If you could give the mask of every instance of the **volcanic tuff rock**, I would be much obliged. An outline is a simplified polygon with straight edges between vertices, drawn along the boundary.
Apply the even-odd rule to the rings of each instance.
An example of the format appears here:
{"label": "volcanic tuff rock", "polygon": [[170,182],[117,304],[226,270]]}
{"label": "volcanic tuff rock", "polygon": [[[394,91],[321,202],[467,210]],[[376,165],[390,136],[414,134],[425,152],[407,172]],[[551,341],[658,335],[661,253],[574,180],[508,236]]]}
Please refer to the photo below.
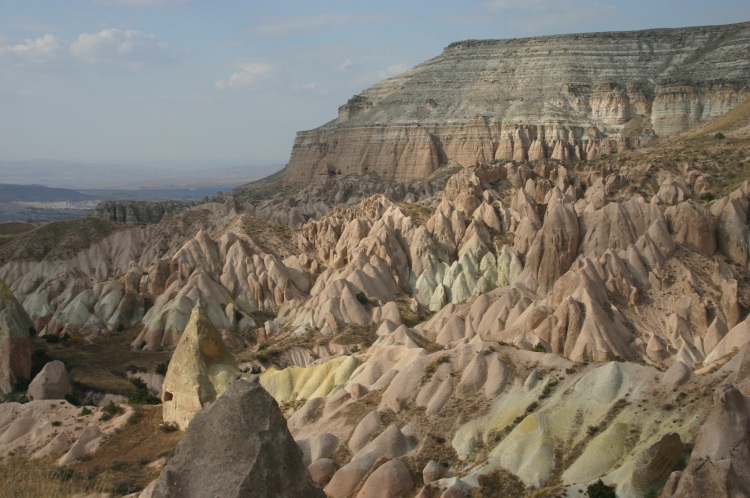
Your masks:
{"label": "volcanic tuff rock", "polygon": [[750,496],[750,397],[743,395],[736,387],[724,385],[714,395],[715,405],[699,434],[688,466],[684,471],[674,473],[667,485],[664,495],[668,497],[695,498],[710,496],[719,498],[728,497]]}
{"label": "volcanic tuff rock", "polygon": [[669,135],[718,117],[739,104],[749,95],[750,71],[750,23],[732,25],[641,31],[564,35],[502,40],[472,40],[450,44],[442,54],[399,75],[380,82],[351,99],[339,109],[338,118],[318,128],[297,135],[285,177],[285,184],[320,182],[332,175],[375,173],[389,179],[404,181],[426,176],[452,159],[466,166],[495,159],[534,160],[549,158],[564,160],[592,159],[634,146],[655,135]]}
{"label": "volcanic tuff rock", "polygon": [[140,496],[152,498],[183,497],[259,497],[325,497],[325,493],[314,484],[302,461],[302,455],[287,428],[287,424],[276,403],[260,385],[240,380],[231,384],[225,393],[217,401],[195,416],[184,438],[178,444],[174,455],[159,478]]}
{"label": "volcanic tuff rock", "polygon": [[[728,494],[746,493],[747,443],[745,438],[750,377],[750,183],[745,183],[750,152],[750,100],[707,126],[651,143],[649,147],[587,162],[491,160],[479,165],[442,167],[427,179],[402,185],[370,174],[360,177],[333,176],[320,184],[282,186],[278,178],[226,199],[196,206],[151,225],[122,225],[72,254],[30,262],[15,255],[0,270],[43,334],[80,334],[82,341],[130,341],[133,356],[153,357],[153,350],[178,346],[172,364],[189,365],[164,404],[171,411],[178,394],[191,403],[182,413],[188,417],[207,403],[216,408],[227,394],[213,401],[239,368],[261,372],[257,381],[280,403],[302,456],[301,461],[332,497],[396,493],[430,482],[417,496],[452,496],[489,491],[523,497],[523,487],[547,487],[550,495],[581,496],[587,485],[601,478],[623,498],[639,498],[664,486],[664,496],[677,496],[703,477],[724,483]],[[20,448],[44,427],[16,407],[11,427],[0,435],[0,450]],[[238,366],[222,351],[207,360],[189,318],[194,310],[215,353],[222,341],[239,355]],[[69,448],[68,461],[99,440],[94,427],[76,436],[81,443],[58,440],[52,449]],[[729,34],[695,56],[728,52]],[[227,410],[223,424],[236,424],[240,409]],[[215,469],[197,464],[190,471],[204,477]],[[683,474],[671,473],[690,457]],[[379,479],[392,479],[388,488],[376,486]],[[705,28],[704,33],[745,27]],[[584,39],[607,40],[606,35],[585,35]],[[472,43],[453,49],[471,53]],[[51,352],[73,348],[64,342]],[[133,326],[119,335],[120,324]]]}
{"label": "volcanic tuff rock", "polygon": [[169,364],[162,389],[163,415],[164,421],[175,423],[183,430],[187,427],[194,415],[202,408],[215,401],[240,374],[239,368],[207,315],[206,308],[199,304],[193,308],[192,313]]}
{"label": "volcanic tuff rock", "polygon": [[30,401],[38,400],[57,399],[63,399],[68,395],[72,393],[72,387],[69,380],[66,368],[63,362],[56,360],[47,363],[42,369],[34,378],[29,386],[27,395]]}
{"label": "volcanic tuff rock", "polygon": [[28,315],[9,288],[0,279],[0,393],[10,393],[16,381],[24,379],[28,381],[31,371],[31,359],[32,347],[30,337],[30,330],[34,329]]}

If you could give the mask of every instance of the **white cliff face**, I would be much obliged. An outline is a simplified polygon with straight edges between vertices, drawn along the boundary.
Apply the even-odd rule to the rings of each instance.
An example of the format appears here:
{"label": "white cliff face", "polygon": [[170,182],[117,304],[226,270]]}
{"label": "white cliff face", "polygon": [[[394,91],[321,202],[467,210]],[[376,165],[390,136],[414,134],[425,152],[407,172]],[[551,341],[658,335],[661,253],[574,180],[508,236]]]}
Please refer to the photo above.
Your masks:
{"label": "white cliff face", "polygon": [[406,181],[424,177],[453,160],[465,166],[497,159],[534,160],[549,158],[564,160],[595,159],[612,152],[622,151],[656,136],[670,135],[712,120],[743,102],[748,97],[747,86],[750,76],[750,23],[679,29],[549,36],[506,40],[473,40],[452,44],[440,55],[390,79],[377,83],[339,108],[339,118],[316,129],[298,133],[285,177],[286,184],[320,182],[331,176],[375,172],[386,178]]}

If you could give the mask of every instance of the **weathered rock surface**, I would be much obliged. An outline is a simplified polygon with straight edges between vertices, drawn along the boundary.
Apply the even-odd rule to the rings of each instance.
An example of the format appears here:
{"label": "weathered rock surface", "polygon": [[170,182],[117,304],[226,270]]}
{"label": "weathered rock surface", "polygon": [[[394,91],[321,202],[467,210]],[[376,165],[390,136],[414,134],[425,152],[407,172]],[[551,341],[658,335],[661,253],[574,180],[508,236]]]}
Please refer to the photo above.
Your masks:
{"label": "weathered rock surface", "polygon": [[240,374],[239,370],[234,359],[208,317],[205,307],[199,304],[193,309],[190,319],[170,361],[162,389],[163,415],[164,421],[174,423],[184,430],[198,411],[215,401]]}
{"label": "weathered rock surface", "polygon": [[750,496],[750,399],[734,387],[727,387],[719,389],[715,396],[714,407],[700,431],[692,453],[690,463],[684,471],[676,476],[672,483],[673,489],[667,489],[666,497],[695,498],[709,496],[720,498],[728,497]]}
{"label": "weathered rock surface", "polygon": [[11,402],[0,404],[0,455],[4,457],[16,454],[25,454],[32,459],[53,458],[61,465],[78,459],[96,450],[105,434],[110,434],[125,424],[132,413],[132,409],[126,408],[123,414],[108,421],[100,421],[103,411],[95,407],[90,407],[87,413],[81,413],[82,409],[65,401],[53,400],[38,400],[22,404]]}
{"label": "weathered rock surface", "polygon": [[746,56],[750,40],[750,25],[746,24],[648,31],[563,35],[504,40],[470,40],[451,44],[440,55],[355,96],[339,108],[338,118],[316,129],[298,133],[284,179],[286,184],[320,182],[331,176],[374,172],[386,178],[402,181],[425,177],[452,159],[465,166],[496,159],[533,160],[545,159],[594,159],[614,151],[626,149],[653,135],[669,135],[715,118],[741,103],[747,96],[750,63]]}
{"label": "weathered rock surface", "polygon": [[33,328],[32,322],[23,307],[18,301],[11,290],[0,279],[0,393],[10,393],[16,381],[24,379],[28,381],[31,371],[31,362],[32,346],[30,336],[30,332]]}
{"label": "weathered rock surface", "polygon": [[286,422],[273,398],[258,384],[240,380],[231,384],[222,397],[196,415],[182,440],[178,443],[175,454],[147,494],[141,494],[154,498],[183,497],[187,498],[217,496],[230,497],[325,497],[324,493],[312,480],[303,462],[301,453],[288,430]]}
{"label": "weathered rock surface", "polygon": [[64,399],[66,395],[72,394],[72,387],[70,383],[65,365],[60,361],[55,360],[47,363],[31,382],[29,386],[27,395],[30,400]]}

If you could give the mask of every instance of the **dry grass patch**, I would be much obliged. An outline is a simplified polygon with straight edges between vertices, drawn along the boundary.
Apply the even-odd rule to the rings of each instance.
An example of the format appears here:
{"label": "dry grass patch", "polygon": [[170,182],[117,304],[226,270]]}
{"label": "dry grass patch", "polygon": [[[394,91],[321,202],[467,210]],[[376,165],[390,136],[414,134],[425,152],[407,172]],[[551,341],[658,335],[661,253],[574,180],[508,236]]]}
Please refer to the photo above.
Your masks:
{"label": "dry grass patch", "polygon": [[402,202],[397,202],[397,206],[401,208],[408,217],[412,218],[413,221],[420,225],[425,225],[433,213],[433,209],[429,206],[423,204]]}
{"label": "dry grass patch", "polygon": [[404,293],[402,293],[396,296],[395,302],[404,323],[407,327],[411,328],[429,319],[433,315],[429,313],[422,315],[413,311],[412,308],[412,297]]}
{"label": "dry grass patch", "polygon": [[498,468],[487,474],[481,475],[478,478],[479,488],[472,488],[471,495],[472,498],[496,498],[519,497],[525,496],[527,491],[526,487],[518,477],[504,469]]}
{"label": "dry grass patch", "polygon": [[348,324],[343,331],[333,337],[333,342],[340,345],[358,346],[361,349],[367,349],[374,343],[377,338],[376,332],[378,327],[375,323],[365,324],[367,325]]}
{"label": "dry grass patch", "polygon": [[96,481],[99,488],[119,495],[130,493],[144,488],[148,483],[159,475],[161,468],[159,464],[149,465],[162,459],[171,458],[177,443],[185,433],[180,431],[166,431],[162,429],[162,406],[142,406],[137,408],[127,424],[106,439],[95,453],[71,466],[70,469],[78,475],[90,476]]}
{"label": "dry grass patch", "polygon": [[445,349],[445,347],[433,341],[431,341],[418,333],[414,333],[414,341],[421,347],[426,350],[430,353],[434,353]]}
{"label": "dry grass patch", "polygon": [[272,223],[243,214],[239,214],[220,233],[214,234],[214,238],[219,238],[223,233],[232,232],[243,238],[246,243],[248,243],[252,251],[263,254],[273,254],[282,258],[290,254],[294,246],[292,242],[292,238],[294,230],[288,227]]}
{"label": "dry grass patch", "polygon": [[3,245],[0,249],[0,265],[12,260],[30,260],[34,261],[49,260],[56,260],[69,258],[116,232],[129,227],[129,224],[111,222],[91,217],[60,221],[50,222],[16,236],[13,240]]}
{"label": "dry grass patch", "polygon": [[72,343],[66,342],[48,344],[43,339],[34,338],[35,347],[45,352],[50,358],[63,361],[66,365],[71,381],[81,390],[121,394],[127,396],[135,393],[135,387],[126,377],[127,370],[155,371],[159,363],[168,363],[171,357],[172,351],[154,351],[134,350],[129,345],[137,336],[141,327],[132,327],[120,333],[116,332],[107,333],[95,338],[91,343],[80,341]]}
{"label": "dry grass patch", "polygon": [[15,455],[0,461],[0,498],[67,498],[75,494],[103,493],[109,491],[105,484],[95,479],[89,479],[85,476],[72,471],[56,467],[54,461],[48,460],[39,460],[31,461],[25,456]]}
{"label": "dry grass patch", "polygon": [[38,227],[35,224],[26,222],[4,222],[0,224],[0,236],[14,236],[22,234],[30,231]]}
{"label": "dry grass patch", "polygon": [[302,334],[293,335],[289,333],[283,333],[272,338],[260,344],[243,349],[234,353],[234,357],[239,363],[251,361],[257,361],[265,365],[275,364],[281,368],[285,366],[279,364],[278,358],[286,351],[293,348],[311,349],[324,341],[324,338],[316,335],[314,331],[310,330]]}

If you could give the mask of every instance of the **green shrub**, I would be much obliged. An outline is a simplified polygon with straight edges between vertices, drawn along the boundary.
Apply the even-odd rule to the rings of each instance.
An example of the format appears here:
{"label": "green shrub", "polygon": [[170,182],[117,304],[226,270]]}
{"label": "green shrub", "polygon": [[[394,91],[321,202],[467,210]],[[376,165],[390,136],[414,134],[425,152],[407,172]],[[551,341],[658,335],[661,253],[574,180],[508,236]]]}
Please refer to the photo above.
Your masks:
{"label": "green shrub", "polygon": [[167,371],[168,367],[168,363],[164,362],[160,362],[155,368],[155,373],[166,376]]}
{"label": "green shrub", "polygon": [[137,390],[128,398],[128,403],[132,405],[147,404],[160,404],[161,400],[150,392],[145,382],[138,378],[132,378],[131,382]]}
{"label": "green shrub", "polygon": [[179,428],[177,424],[173,422],[161,422],[158,427],[161,431],[167,433],[175,432],[175,431],[179,430]]}
{"label": "green shrub", "polygon": [[588,486],[587,491],[589,498],[616,498],[616,494],[614,489],[604,484],[600,478],[597,482]]}
{"label": "green shrub", "polygon": [[715,195],[711,192],[704,192],[699,195],[699,200],[709,202],[715,199]]}
{"label": "green shrub", "polygon": [[533,351],[535,352],[546,353],[547,351],[544,345],[540,342],[533,347]]}
{"label": "green shrub", "polygon": [[12,387],[12,391],[15,392],[26,392],[28,389],[30,382],[30,380],[26,378],[19,378],[13,383]]}
{"label": "green shrub", "polygon": [[726,138],[724,133],[720,132],[716,132],[714,135],[715,138],[721,140]]}
{"label": "green shrub", "polygon": [[111,400],[102,410],[102,414],[100,418],[101,421],[107,421],[111,419],[116,415],[122,414],[124,412],[123,408],[116,404]]}
{"label": "green shrub", "polygon": [[360,303],[365,305],[369,303],[369,301],[364,292],[359,292],[355,296]]}
{"label": "green shrub", "polygon": [[69,393],[64,396],[65,400],[72,405],[76,406],[80,406],[82,404],[80,398],[74,393]]}
{"label": "green shrub", "polygon": [[86,407],[83,407],[79,413],[79,416],[84,416],[89,415],[92,413],[90,409]]}

